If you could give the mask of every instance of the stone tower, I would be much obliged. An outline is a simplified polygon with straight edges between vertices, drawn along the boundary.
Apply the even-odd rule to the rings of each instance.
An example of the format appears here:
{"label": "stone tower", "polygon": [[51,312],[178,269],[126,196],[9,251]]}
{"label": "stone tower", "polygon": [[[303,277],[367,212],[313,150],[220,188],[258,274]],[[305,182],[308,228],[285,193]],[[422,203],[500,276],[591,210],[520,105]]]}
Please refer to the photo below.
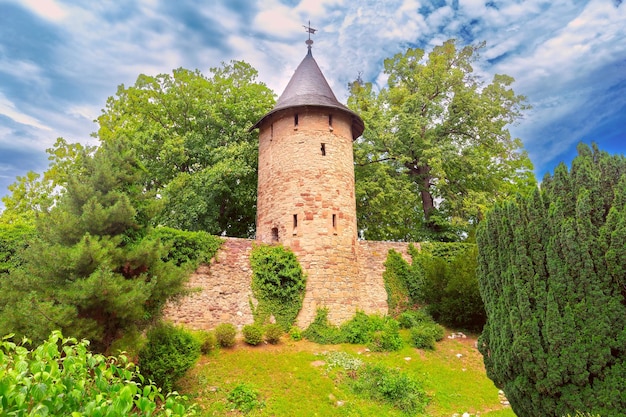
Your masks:
{"label": "stone tower", "polygon": [[256,240],[265,243],[282,243],[294,251],[307,275],[307,287],[303,308],[298,318],[298,325],[305,326],[312,321],[318,308],[328,307],[330,321],[338,323],[350,318],[358,307],[365,282],[359,277],[356,211],[353,157],[353,141],[363,133],[364,125],[360,117],[338,101],[313,57],[309,40],[307,54],[298,67],[273,109],[252,127],[259,128],[259,159]]}

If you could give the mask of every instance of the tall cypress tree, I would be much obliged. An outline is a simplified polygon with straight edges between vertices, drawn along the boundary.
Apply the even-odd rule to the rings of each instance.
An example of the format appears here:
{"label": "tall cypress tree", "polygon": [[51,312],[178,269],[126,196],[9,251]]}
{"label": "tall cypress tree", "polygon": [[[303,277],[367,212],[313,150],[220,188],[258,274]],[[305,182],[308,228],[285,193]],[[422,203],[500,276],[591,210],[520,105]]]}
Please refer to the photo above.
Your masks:
{"label": "tall cypress tree", "polygon": [[626,415],[626,305],[626,159],[622,156],[613,156],[582,144],[570,170],[564,165],[558,166],[554,174],[546,176],[540,190],[499,206],[490,213],[480,227],[477,237],[479,248],[479,283],[488,319],[479,343],[489,377],[504,390],[517,416],[562,416],[580,411],[611,416]]}

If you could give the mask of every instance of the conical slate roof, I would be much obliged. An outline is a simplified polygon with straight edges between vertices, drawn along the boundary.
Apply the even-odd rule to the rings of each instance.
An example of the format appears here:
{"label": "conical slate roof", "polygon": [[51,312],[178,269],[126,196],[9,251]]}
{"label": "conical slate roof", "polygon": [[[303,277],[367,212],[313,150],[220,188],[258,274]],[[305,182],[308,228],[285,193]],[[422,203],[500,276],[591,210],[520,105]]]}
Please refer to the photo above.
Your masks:
{"label": "conical slate roof", "polygon": [[300,107],[306,107],[310,106],[330,108],[339,110],[352,115],[352,130],[353,140],[360,136],[364,129],[364,124],[361,118],[346,106],[342,104],[338,101],[312,55],[310,47],[308,53],[300,64],[283,92],[276,103],[275,107],[253,126],[252,129],[258,128],[265,120],[276,113],[286,109]]}

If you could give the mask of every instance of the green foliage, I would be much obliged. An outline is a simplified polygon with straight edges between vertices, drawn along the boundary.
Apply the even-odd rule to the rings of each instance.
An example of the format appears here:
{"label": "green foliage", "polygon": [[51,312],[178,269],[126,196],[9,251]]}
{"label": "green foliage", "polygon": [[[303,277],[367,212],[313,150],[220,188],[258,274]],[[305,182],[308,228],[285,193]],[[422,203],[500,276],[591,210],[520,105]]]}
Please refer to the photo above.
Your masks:
{"label": "green foliage", "polygon": [[89,342],[85,340],[80,342],[72,338],[64,338],[60,332],[54,331],[43,343],[33,350],[10,342],[6,336],[0,343],[0,414],[5,415],[27,416],[26,415],[87,416],[188,416],[196,414],[195,406],[188,406],[185,398],[174,393],[165,395],[154,384],[144,384],[144,379],[137,369],[125,356],[107,357],[89,352]]}
{"label": "green foliage", "polygon": [[511,87],[514,80],[509,76],[498,74],[487,84],[475,74],[473,66],[483,45],[459,48],[453,39],[435,47],[428,55],[421,49],[410,49],[384,61],[384,68],[388,77],[387,86],[376,92],[371,84],[358,81],[351,84],[351,96],[347,104],[364,119],[368,128],[355,144],[357,217],[367,239],[401,240],[418,242],[427,240],[446,241],[461,239],[496,201],[501,201],[535,185],[531,163],[519,139],[512,138],[507,126],[515,122],[529,106],[525,104],[525,97],[515,94]]}
{"label": "green foliage", "polygon": [[27,336],[37,342],[44,340],[52,329],[61,329],[67,334],[89,339],[96,350],[105,351],[114,339],[129,329],[142,329],[159,315],[167,299],[185,292],[183,284],[188,276],[188,269],[163,260],[166,256],[166,249],[160,242],[150,238],[148,222],[152,218],[155,198],[138,183],[142,170],[132,152],[122,146],[104,144],[92,156],[83,152],[66,183],[64,192],[51,210],[39,213],[37,223],[37,238],[22,253],[23,267],[11,271],[10,277],[0,281],[0,327],[21,336]]}
{"label": "green foliage", "polygon": [[254,324],[249,325],[245,325],[242,329],[242,333],[244,338],[245,343],[250,345],[255,346],[259,344],[263,341],[263,330],[262,326]]}
{"label": "green foliage", "polygon": [[320,344],[335,344],[342,343],[343,339],[340,329],[338,327],[331,324],[328,319],[328,308],[317,309],[316,316],[311,324],[302,332],[302,336],[308,340]]}
{"label": "green foliage", "polygon": [[350,382],[352,389],[358,394],[376,401],[387,403],[401,410],[407,415],[413,415],[423,412],[428,402],[428,398],[421,384],[406,374],[395,369],[391,369],[380,365],[373,365],[369,364],[360,368],[357,372],[357,378]]}
{"label": "green foliage", "polygon": [[340,326],[341,337],[342,341],[352,344],[366,344],[372,341],[372,336],[375,331],[383,329],[377,325],[376,321],[372,320],[362,311],[357,311],[351,320],[347,321]]}
{"label": "green foliage", "polygon": [[411,342],[414,347],[421,349],[435,349],[435,342],[442,340],[444,338],[445,332],[443,327],[435,323],[422,323],[411,328],[410,333]]}
{"label": "green foliage", "polygon": [[292,326],[289,330],[289,332],[288,333],[290,338],[294,341],[298,341],[302,340],[302,330],[296,326]]}
{"label": "green foliage", "polygon": [[257,306],[253,308],[256,323],[265,324],[272,315],[284,331],[288,331],[294,322],[301,308],[305,292],[306,277],[295,255],[291,250],[280,245],[255,245],[251,251],[250,260],[252,271],[252,289],[254,296],[258,302]]}
{"label": "green foliage", "polygon": [[96,146],[84,146],[79,143],[70,144],[64,138],[58,138],[52,148],[46,149],[50,163],[48,170],[43,175],[30,171],[23,177],[18,176],[15,183],[9,186],[10,195],[1,197],[6,209],[0,214],[0,223],[8,223],[19,222],[34,223],[39,213],[46,213],[52,208],[62,195],[70,179],[83,174],[83,159],[91,157],[96,150]]}
{"label": "green foliage", "polygon": [[435,339],[429,327],[421,325],[420,326],[414,327],[410,330],[410,339],[413,347],[420,349],[425,349],[434,350],[436,343]]}
{"label": "green foliage", "polygon": [[230,348],[234,346],[236,341],[236,337],[237,331],[236,327],[230,323],[221,323],[215,328],[214,332],[217,342],[221,347],[226,348]]}
{"label": "green foliage", "polygon": [[284,332],[283,328],[279,325],[275,323],[273,323],[265,326],[265,330],[264,337],[267,342],[274,345],[279,343],[282,336]]}
{"label": "green foliage", "polygon": [[238,410],[244,414],[247,414],[253,410],[264,406],[264,403],[259,399],[260,395],[257,389],[253,385],[245,383],[240,383],[228,394],[227,399],[232,404],[233,410]]}
{"label": "green foliage", "polygon": [[184,329],[165,323],[160,323],[148,331],[146,345],[139,351],[139,364],[144,376],[155,382],[160,387],[168,391],[172,389],[176,383],[195,363],[200,355],[200,344],[191,333]]}
{"label": "green foliage", "polygon": [[413,281],[409,277],[411,270],[410,265],[403,259],[401,254],[390,248],[384,265],[386,270],[383,273],[383,279],[387,295],[388,308],[391,314],[395,315],[409,308],[411,304],[410,292],[408,288],[408,283]]}
{"label": "green foliage", "polygon": [[617,415],[626,409],[626,399],[617,393],[626,392],[626,292],[624,288],[624,277],[626,230],[626,159],[580,144],[570,171],[563,163],[543,179],[541,189],[495,208],[482,223],[477,234],[479,249],[479,283],[488,319],[478,343],[488,375],[505,392],[517,416],[537,416],[574,414],[579,410],[598,415]]}
{"label": "green foliage", "polygon": [[29,222],[18,219],[10,223],[5,223],[0,220],[0,277],[3,273],[7,273],[21,266],[24,262],[22,252],[28,247],[29,243],[35,236],[35,227]]}
{"label": "green foliage", "polygon": [[382,329],[373,333],[371,337],[371,341],[367,346],[373,351],[379,352],[386,351],[395,351],[399,350],[403,347],[404,343],[399,333],[399,323],[395,320],[391,318],[387,318]]}
{"label": "green foliage", "polygon": [[200,263],[208,263],[215,255],[223,242],[223,239],[209,234],[203,231],[198,231],[194,232],[179,230],[168,227],[159,227],[151,230],[150,237],[157,239],[166,247],[167,253],[163,260],[166,261],[173,261],[177,266],[188,265],[195,270]]}
{"label": "green foliage", "polygon": [[486,320],[483,302],[480,295],[477,274],[477,247],[473,244],[451,243],[435,243],[422,243],[422,252],[414,254],[413,263],[422,268],[424,272],[419,294],[419,299],[428,306],[428,310],[435,320],[452,327],[476,330],[481,330]]}
{"label": "green foliage", "polygon": [[217,236],[249,237],[254,233],[258,151],[255,132],[250,132],[249,128],[273,107],[274,95],[264,84],[257,81],[257,71],[244,61],[231,61],[209,71],[207,75],[181,68],[170,73],[155,76],[139,75],[133,87],[119,86],[116,95],[108,99],[102,115],[98,118],[99,128],[97,136],[102,143],[124,142],[133,149],[140,164],[144,169],[140,180],[143,188],[161,196],[160,205],[152,219],[153,223],[191,231],[202,230]]}
{"label": "green foliage", "polygon": [[401,328],[405,329],[409,329],[421,324],[426,323],[435,323],[431,315],[424,309],[420,309],[418,310],[409,310],[405,311],[399,315],[397,319]]}
{"label": "green foliage", "polygon": [[218,346],[217,339],[214,332],[210,331],[201,330],[193,333],[194,337],[196,338],[200,346],[200,352],[205,355],[210,353],[215,350]]}

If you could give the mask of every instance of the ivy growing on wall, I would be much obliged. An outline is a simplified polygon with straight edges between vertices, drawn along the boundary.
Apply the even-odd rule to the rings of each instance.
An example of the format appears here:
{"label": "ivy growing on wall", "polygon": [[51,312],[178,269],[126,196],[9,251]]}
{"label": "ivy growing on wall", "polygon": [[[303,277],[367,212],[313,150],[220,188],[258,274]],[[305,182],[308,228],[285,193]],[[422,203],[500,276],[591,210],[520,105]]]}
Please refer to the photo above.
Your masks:
{"label": "ivy growing on wall", "polygon": [[276,322],[286,331],[292,326],[301,308],[305,292],[306,277],[294,253],[281,245],[255,245],[251,252],[250,259],[252,270],[252,291],[258,303],[256,306],[251,305],[254,317],[256,323],[264,324],[273,316]]}

